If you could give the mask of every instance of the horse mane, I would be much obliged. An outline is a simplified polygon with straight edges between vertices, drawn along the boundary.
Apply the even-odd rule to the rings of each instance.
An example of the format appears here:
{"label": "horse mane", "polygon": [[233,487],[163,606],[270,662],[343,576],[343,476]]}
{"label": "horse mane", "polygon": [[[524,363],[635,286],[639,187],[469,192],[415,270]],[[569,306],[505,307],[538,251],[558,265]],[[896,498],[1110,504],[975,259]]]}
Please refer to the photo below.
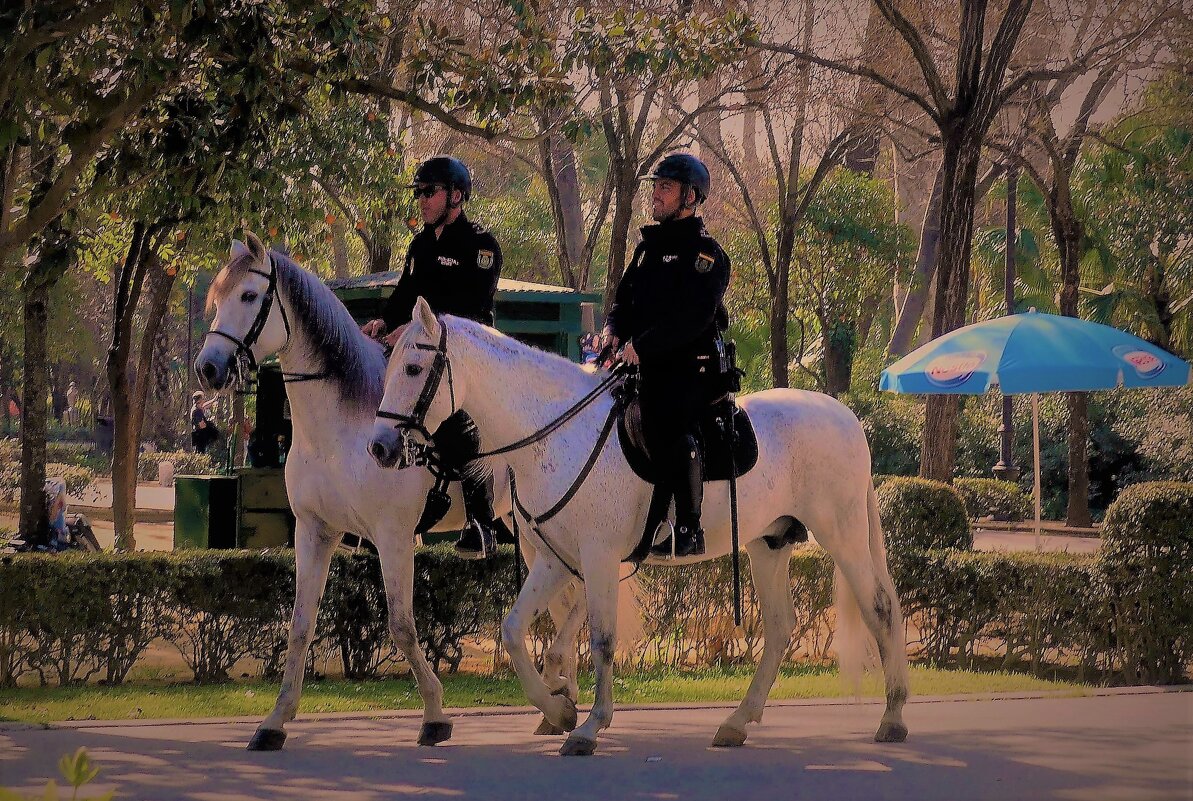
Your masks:
{"label": "horse mane", "polygon": [[385,359],[380,345],[362,334],[358,326],[342,303],[320,279],[291,260],[289,256],[276,250],[270,250],[270,256],[277,271],[277,279],[294,319],[291,324],[303,331],[307,356],[315,362],[314,371],[322,373],[337,387],[341,400],[374,409],[379,405],[384,389]]}

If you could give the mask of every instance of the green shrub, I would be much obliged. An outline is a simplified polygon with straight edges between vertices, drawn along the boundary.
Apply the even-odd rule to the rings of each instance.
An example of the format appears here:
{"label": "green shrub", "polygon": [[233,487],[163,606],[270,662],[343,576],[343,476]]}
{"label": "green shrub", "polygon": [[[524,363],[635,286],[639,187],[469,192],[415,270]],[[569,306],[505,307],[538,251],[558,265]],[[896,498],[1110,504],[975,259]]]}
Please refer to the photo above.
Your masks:
{"label": "green shrub", "polygon": [[159,474],[159,463],[165,461],[172,462],[174,466],[174,475],[215,475],[217,470],[211,456],[207,454],[202,454],[184,451],[161,451],[141,454],[138,461],[138,480],[143,481],[156,481]]}
{"label": "green shrub", "polygon": [[[74,497],[86,497],[87,489],[94,481],[94,473],[87,468],[57,463],[48,463],[46,467],[46,478],[60,477],[65,481],[68,494]],[[0,502],[15,503],[19,501],[20,491],[20,463],[0,463]]]}
{"label": "green shrub", "polygon": [[994,479],[980,478],[956,478],[953,485],[963,500],[968,516],[973,520],[991,517],[995,520],[1018,522],[1033,516],[1032,500],[1016,483]]}
{"label": "green shrub", "polygon": [[881,518],[889,551],[902,553],[947,548],[965,550],[972,549],[973,540],[963,500],[956,490],[943,483],[916,478],[897,477],[886,480],[877,491]]}
{"label": "green shrub", "polygon": [[1193,483],[1151,482],[1127,487],[1108,510],[1102,530],[1101,567],[1111,595],[1115,600],[1112,610],[1115,640],[1126,681],[1171,684],[1184,678],[1184,669],[1193,655]]}

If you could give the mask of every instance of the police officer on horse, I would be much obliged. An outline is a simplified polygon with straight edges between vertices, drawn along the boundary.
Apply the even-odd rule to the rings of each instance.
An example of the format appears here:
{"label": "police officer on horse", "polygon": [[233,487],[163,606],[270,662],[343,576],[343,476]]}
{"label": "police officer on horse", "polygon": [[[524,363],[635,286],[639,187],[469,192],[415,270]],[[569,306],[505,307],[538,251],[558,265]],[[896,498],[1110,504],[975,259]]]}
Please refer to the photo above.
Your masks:
{"label": "police officer on horse", "polygon": [[620,349],[623,362],[639,365],[642,426],[648,452],[674,496],[677,510],[673,544],[669,539],[651,549],[655,556],[695,556],[705,552],[704,533],[700,522],[704,473],[697,436],[700,417],[724,391],[721,379],[722,332],[729,326],[723,299],[730,277],[730,261],[718,243],[710,236],[696,210],[710,192],[710,175],[705,165],[693,155],[678,153],[665,156],[646,179],[653,181],[652,214],[656,224],[641,228],[642,238],[618,286],[604,332],[607,342]]}
{"label": "police officer on horse", "polygon": [[[410,322],[417,297],[423,297],[436,313],[465,317],[490,326],[494,325],[494,302],[503,256],[494,236],[464,214],[463,204],[470,199],[472,187],[470,172],[460,160],[449,156],[436,156],[423,162],[415,172],[412,188],[420,206],[424,227],[413,239],[407,252],[404,269],[395,291],[388,299],[380,319],[371,321],[362,328],[365,334],[395,344],[403,325]],[[459,464],[468,522],[455,548],[465,558],[482,558],[495,552],[497,525],[493,516],[493,478]],[[466,430],[472,422],[460,413],[449,418],[435,433],[436,444],[468,439]]]}

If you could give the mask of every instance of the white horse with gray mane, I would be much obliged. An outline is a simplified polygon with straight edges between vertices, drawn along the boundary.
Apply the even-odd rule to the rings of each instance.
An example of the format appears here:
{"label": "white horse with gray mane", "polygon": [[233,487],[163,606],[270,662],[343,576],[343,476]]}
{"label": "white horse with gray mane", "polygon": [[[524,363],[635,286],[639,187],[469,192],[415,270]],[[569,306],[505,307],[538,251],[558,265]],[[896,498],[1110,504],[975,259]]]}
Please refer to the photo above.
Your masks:
{"label": "white horse with gray mane", "polygon": [[[363,335],[343,304],[318,278],[249,234],[246,245],[234,241],[230,261],[217,275],[208,296],[208,307],[216,313],[194,367],[204,387],[219,390],[232,384],[241,361],[255,362],[271,354],[278,354],[290,404],[293,434],[285,469],[287,493],[295,518],[296,594],[280,695],[270,715],[261,723],[249,744],[249,750],[278,750],[285,743],[284,725],[295,717],[302,688],[304,667],[332,557],[344,531],[363,535],[375,545],[381,562],[392,638],[411,666],[425,708],[418,743],[429,746],[451,737],[451,722],[442,710],[442,688],[419,644],[413,615],[414,531],[433,478],[424,470],[399,473],[381,470],[367,452],[372,420],[382,394],[385,361],[381,345]],[[551,655],[552,675],[573,672],[557,686],[575,696],[574,659],[568,659],[567,632],[574,640],[583,616],[575,613],[568,624],[566,607],[556,606],[556,616],[566,637]],[[453,484],[453,508],[435,530],[459,530],[464,523],[459,487]],[[500,515],[509,513],[508,486],[499,486],[494,506]]]}
{"label": "white horse with gray mane", "polygon": [[[835,561],[839,651],[844,671],[859,673],[866,646],[861,621],[875,640],[886,683],[886,708],[874,739],[901,742],[907,735],[901,712],[908,695],[908,673],[901,608],[889,571],[870,470],[870,454],[862,428],[850,410],[827,395],[778,388],[740,398],[756,429],[760,455],[755,466],[739,480],[740,526],[764,620],[765,643],[761,662],[743,701],[715,733],[714,746],[740,746],[745,740],[747,723],[761,721],[766,699],[785,654],[795,622],[789,577],[790,543],[774,550],[763,536],[784,534],[795,518],[807,525]],[[605,445],[588,477],[561,511],[539,526],[522,527],[540,554],[502,630],[502,639],[529,699],[560,729],[574,730],[560,750],[564,754],[592,754],[599,731],[610,726],[613,713],[612,683],[619,563],[635,549],[644,526],[652,489],[632,472],[618,446]],[[448,316],[438,319],[420,298],[412,321],[398,341],[390,360],[371,449],[380,464],[407,467],[417,429],[393,419],[408,419],[422,395],[423,428],[432,430],[458,407],[474,417],[485,449],[514,442],[544,428],[604,378],[558,357],[528,347],[474,322]],[[583,576],[596,678],[595,702],[587,721],[578,728],[574,700],[556,692],[535,669],[525,643],[528,626],[575,571]],[[594,451],[600,421],[607,419],[613,400],[607,395],[546,438],[504,455],[516,481],[517,499],[529,516],[539,516],[567,493]],[[708,550],[706,556],[679,560],[685,563],[726,555],[731,549],[731,516],[727,491],[712,488],[705,496],[703,514]],[[426,405],[429,382],[446,365],[452,391],[441,381]]]}

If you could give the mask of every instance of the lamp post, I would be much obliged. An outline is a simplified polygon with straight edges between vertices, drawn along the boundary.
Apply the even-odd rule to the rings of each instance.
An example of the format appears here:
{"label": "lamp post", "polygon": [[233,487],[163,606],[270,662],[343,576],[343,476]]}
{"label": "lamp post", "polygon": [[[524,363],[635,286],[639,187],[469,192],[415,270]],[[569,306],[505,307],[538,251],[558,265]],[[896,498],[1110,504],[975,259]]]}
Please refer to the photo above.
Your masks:
{"label": "lamp post", "polygon": [[[1007,192],[1006,219],[1006,252],[1004,278],[1004,290],[1007,316],[1015,313],[1015,283],[1017,236],[1016,205],[1017,193],[1018,167],[1014,162],[1010,162],[1006,169]],[[1013,435],[1012,398],[1008,395],[1004,395],[1002,401],[1002,420],[999,428],[1000,440],[1000,460],[993,468],[993,472],[998,479],[1014,482],[1018,479],[1021,470],[1014,465],[1012,451]]]}

